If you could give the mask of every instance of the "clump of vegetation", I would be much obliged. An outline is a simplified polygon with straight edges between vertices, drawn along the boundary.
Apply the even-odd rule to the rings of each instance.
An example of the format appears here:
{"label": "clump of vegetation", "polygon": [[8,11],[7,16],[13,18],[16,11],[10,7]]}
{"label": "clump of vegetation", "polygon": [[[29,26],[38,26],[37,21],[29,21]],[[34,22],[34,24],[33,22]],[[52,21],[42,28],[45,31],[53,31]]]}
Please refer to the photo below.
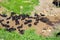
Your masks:
{"label": "clump of vegetation", "polygon": [[24,34],[22,35],[21,35],[17,32],[16,31],[12,32],[8,32],[3,29],[0,29],[0,39],[9,40],[59,40],[60,38],[60,37],[55,37],[57,36],[52,37],[54,36],[49,37],[45,37],[41,35],[37,35],[33,29],[26,30]]}
{"label": "clump of vegetation", "polygon": [[2,0],[4,1],[0,2],[0,6],[1,5],[11,11],[13,11],[17,13],[18,14],[22,14],[20,13],[27,14],[28,14],[33,10],[34,6],[38,5],[39,1],[40,0]]}

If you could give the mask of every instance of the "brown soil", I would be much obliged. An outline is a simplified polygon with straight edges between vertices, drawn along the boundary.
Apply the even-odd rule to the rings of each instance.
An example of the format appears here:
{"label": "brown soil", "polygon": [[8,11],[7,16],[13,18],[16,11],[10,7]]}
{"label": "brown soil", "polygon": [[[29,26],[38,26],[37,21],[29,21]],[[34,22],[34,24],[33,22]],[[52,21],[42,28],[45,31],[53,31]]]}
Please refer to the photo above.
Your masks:
{"label": "brown soil", "polygon": [[[36,9],[31,12],[33,14],[30,16],[33,16],[35,12],[39,14],[41,13],[45,15],[44,17],[47,17],[55,26],[56,22],[57,24],[60,23],[60,10],[59,12],[60,8],[55,7],[52,3],[54,1],[52,0],[40,0],[40,4],[34,8]],[[34,25],[35,20],[33,19],[31,20],[34,22],[31,23],[33,28],[35,29],[37,34],[43,34],[41,35],[47,36],[51,34],[52,34],[52,33],[54,30],[54,26],[51,26],[43,22],[39,21],[40,22],[36,25]],[[20,21],[22,20],[19,20],[20,24],[18,25],[15,25],[15,21],[12,21],[12,19],[8,20],[5,19],[7,18],[2,18],[4,19],[3,23],[6,24],[7,21],[11,22],[9,24],[11,28],[12,26],[17,29],[17,27],[18,26],[22,24],[23,24],[23,28],[20,29],[23,30],[21,29],[25,30],[31,28],[27,26],[29,25],[24,25],[24,21],[26,20]],[[2,6],[0,9],[0,13],[6,12],[5,11],[5,10]],[[11,15],[8,13],[11,13],[7,11],[6,14],[7,12],[8,17]],[[1,15],[0,17],[0,21],[2,19]],[[30,20],[28,18],[25,19]],[[0,26],[2,27],[1,23]],[[17,31],[18,31],[19,30],[17,30]]]}

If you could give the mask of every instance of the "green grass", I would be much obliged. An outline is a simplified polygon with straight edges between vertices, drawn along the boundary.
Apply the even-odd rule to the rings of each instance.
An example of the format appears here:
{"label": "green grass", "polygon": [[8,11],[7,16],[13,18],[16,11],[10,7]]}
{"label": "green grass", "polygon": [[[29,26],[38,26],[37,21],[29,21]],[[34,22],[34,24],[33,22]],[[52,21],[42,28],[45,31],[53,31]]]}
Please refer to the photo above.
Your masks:
{"label": "green grass", "polygon": [[[34,8],[34,6],[38,5],[39,1],[40,0],[2,0],[4,1],[0,2],[0,5],[8,9],[8,10],[16,12],[18,14],[22,14],[20,13],[26,14],[30,14],[30,13]],[[26,2],[27,1],[29,2]],[[22,8],[21,9],[21,7],[22,7]]]}
{"label": "green grass", "polygon": [[17,32],[16,31],[12,32],[11,33],[4,30],[5,29],[0,29],[0,39],[9,40],[59,40],[60,38],[60,37],[54,37],[56,36],[52,37],[46,37],[39,35],[37,35],[33,29],[26,30],[25,33],[26,34],[21,35]]}

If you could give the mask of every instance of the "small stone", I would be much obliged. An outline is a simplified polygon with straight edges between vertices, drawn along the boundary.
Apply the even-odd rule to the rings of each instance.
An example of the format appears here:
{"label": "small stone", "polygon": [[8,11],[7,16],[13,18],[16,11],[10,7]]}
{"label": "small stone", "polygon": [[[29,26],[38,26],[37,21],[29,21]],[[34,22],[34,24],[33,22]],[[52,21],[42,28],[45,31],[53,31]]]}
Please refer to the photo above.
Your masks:
{"label": "small stone", "polygon": [[47,18],[43,18],[43,17],[39,20],[45,23],[49,21],[49,19]]}
{"label": "small stone", "polygon": [[24,24],[28,24],[28,22],[24,22]]}
{"label": "small stone", "polygon": [[0,23],[5,20],[2,20],[4,19],[0,20]]}
{"label": "small stone", "polygon": [[30,18],[35,18],[33,17],[27,17]]}
{"label": "small stone", "polygon": [[32,20],[25,20],[24,24],[27,24],[32,22]]}
{"label": "small stone", "polygon": [[7,16],[6,14],[0,14],[0,16],[4,17],[8,17]]}
{"label": "small stone", "polygon": [[7,21],[7,24],[9,24],[9,21]]}
{"label": "small stone", "polygon": [[10,32],[15,31],[17,29],[15,28],[7,28],[6,30]]}
{"label": "small stone", "polygon": [[46,18],[42,18],[39,20],[51,26],[53,26],[52,22],[47,18],[45,17]]}
{"label": "small stone", "polygon": [[51,32],[51,29],[47,30],[50,32]]}
{"label": "small stone", "polygon": [[33,24],[28,24],[29,27],[33,26],[31,25]]}
{"label": "small stone", "polygon": [[23,23],[22,25],[17,27],[18,29],[23,27]]}
{"label": "small stone", "polygon": [[43,28],[43,30],[48,30],[45,28]]}
{"label": "small stone", "polygon": [[36,21],[37,21],[41,20],[37,18]]}
{"label": "small stone", "polygon": [[33,21],[31,20],[25,20],[26,22],[31,23]]}
{"label": "small stone", "polygon": [[20,19],[20,16],[14,15],[16,16],[12,16],[12,20],[16,20]]}
{"label": "small stone", "polygon": [[24,20],[27,16],[28,18],[28,15],[23,14],[21,15],[22,19],[20,20]]}
{"label": "small stone", "polygon": [[11,17],[9,17],[5,20],[7,20],[11,19]]}
{"label": "small stone", "polygon": [[11,12],[11,16],[12,16],[17,13],[14,12]]}
{"label": "small stone", "polygon": [[46,16],[44,14],[40,13],[41,16]]}
{"label": "small stone", "polygon": [[38,22],[34,22],[34,25],[37,25]]}
{"label": "small stone", "polygon": [[35,13],[34,16],[39,16],[39,15]]}
{"label": "small stone", "polygon": [[20,34],[24,34],[24,30],[20,30],[20,32],[19,30]]}
{"label": "small stone", "polygon": [[18,20],[15,20],[15,25],[16,25],[20,24]]}
{"label": "small stone", "polygon": [[9,25],[1,23],[2,26],[7,27],[11,27]]}

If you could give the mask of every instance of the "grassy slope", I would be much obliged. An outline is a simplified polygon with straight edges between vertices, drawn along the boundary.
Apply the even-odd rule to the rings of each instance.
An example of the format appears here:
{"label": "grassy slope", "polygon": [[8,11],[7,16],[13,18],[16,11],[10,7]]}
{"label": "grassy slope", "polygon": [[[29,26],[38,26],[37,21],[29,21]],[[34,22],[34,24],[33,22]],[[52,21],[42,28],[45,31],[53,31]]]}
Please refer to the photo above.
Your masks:
{"label": "grassy slope", "polygon": [[15,32],[11,32],[11,33],[6,31],[2,29],[0,29],[0,39],[9,40],[59,40],[60,38],[58,37],[45,37],[35,34],[34,30],[30,29],[25,31],[25,34],[23,35],[18,34],[20,33]]}
{"label": "grassy slope", "polygon": [[[6,8],[11,11],[13,11],[19,14],[21,13],[25,14],[28,13],[28,14],[32,11],[34,6],[36,6],[39,2],[39,0],[2,0],[4,1],[0,3],[0,5],[4,6]],[[28,2],[24,2],[27,1],[28,1]],[[30,1],[31,2],[29,2],[29,1]],[[21,9],[21,7],[22,7],[22,8]]]}

